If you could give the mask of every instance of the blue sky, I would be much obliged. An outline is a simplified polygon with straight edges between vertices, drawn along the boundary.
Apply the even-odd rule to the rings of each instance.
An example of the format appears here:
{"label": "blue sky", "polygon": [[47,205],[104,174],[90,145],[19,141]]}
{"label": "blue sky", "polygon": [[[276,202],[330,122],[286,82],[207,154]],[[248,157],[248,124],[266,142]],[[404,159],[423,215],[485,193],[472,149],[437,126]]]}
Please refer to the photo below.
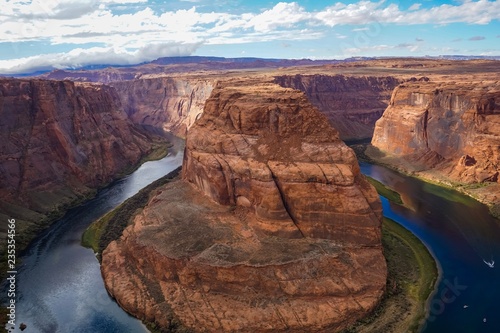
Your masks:
{"label": "blue sky", "polygon": [[334,1],[300,0],[293,1],[239,0],[180,0],[172,1],[148,0],[0,0],[0,73],[9,74],[59,68],[70,68],[93,64],[134,64],[164,56],[201,55],[241,57],[339,59],[355,56],[416,56],[454,54],[471,55],[500,55],[500,1],[476,0],[422,1]]}

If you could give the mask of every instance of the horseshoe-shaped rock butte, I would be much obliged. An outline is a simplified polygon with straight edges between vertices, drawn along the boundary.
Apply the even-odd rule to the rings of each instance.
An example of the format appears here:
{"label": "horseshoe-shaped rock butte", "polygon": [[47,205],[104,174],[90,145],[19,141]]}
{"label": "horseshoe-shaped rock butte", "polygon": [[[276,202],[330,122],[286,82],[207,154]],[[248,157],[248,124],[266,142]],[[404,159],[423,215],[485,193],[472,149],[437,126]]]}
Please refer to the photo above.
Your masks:
{"label": "horseshoe-shaped rock butte", "polygon": [[344,329],[371,312],[381,300],[386,286],[387,270],[381,243],[382,208],[378,194],[361,173],[354,152],[339,139],[338,133],[300,91],[281,87],[269,79],[230,79],[217,83],[205,105],[203,114],[190,129],[187,138],[181,179],[157,189],[147,205],[124,232],[121,238],[111,243],[102,254],[102,271],[107,289],[128,312],[167,331],[184,329],[197,332],[334,332]]}

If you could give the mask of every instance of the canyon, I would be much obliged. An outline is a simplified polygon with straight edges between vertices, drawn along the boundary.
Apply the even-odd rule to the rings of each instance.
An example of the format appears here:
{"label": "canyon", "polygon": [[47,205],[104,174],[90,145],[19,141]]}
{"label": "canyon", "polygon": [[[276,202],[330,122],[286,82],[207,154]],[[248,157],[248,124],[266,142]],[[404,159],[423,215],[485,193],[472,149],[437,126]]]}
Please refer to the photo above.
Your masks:
{"label": "canyon", "polygon": [[108,290],[125,310],[144,320],[164,328],[222,331],[339,331],[373,311],[383,297],[387,272],[380,242],[381,205],[378,196],[360,173],[354,152],[341,141],[374,138],[365,153],[373,160],[413,175],[460,189],[500,212],[499,149],[500,90],[497,61],[452,62],[415,59],[391,59],[322,65],[291,63],[280,69],[278,62],[254,69],[260,64],[206,61],[203,65],[187,63],[164,64],[164,60],[134,68],[109,68],[93,71],[55,71],[44,76],[51,79],[0,79],[0,218],[17,218],[20,243],[27,244],[52,219],[72,205],[93,196],[97,189],[127,172],[155,147],[156,133],[167,131],[187,139],[182,178],[154,192],[147,206],[135,218],[134,223],[103,253],[102,272]]}
{"label": "canyon", "polygon": [[[97,189],[109,183],[138,163],[142,157],[153,149],[153,136],[142,130],[129,120],[114,89],[100,84],[75,83],[70,81],[53,81],[34,79],[0,79],[0,183],[0,205],[2,218],[16,219],[19,247],[24,246],[52,219],[63,212],[69,207],[94,195]],[[3,241],[6,231],[6,224],[2,224],[1,231]]]}
{"label": "canyon", "polygon": [[403,81],[393,76],[364,76],[360,77],[340,75],[298,75],[277,76],[275,82],[282,86],[297,89],[305,92],[311,103],[327,116],[331,124],[339,131],[340,137],[344,140],[358,140],[372,138],[376,120],[377,122],[388,105],[393,89]]}
{"label": "canyon", "polygon": [[134,123],[148,126],[170,132],[180,137],[185,138],[188,130],[193,124],[195,120],[201,116],[205,102],[208,98],[217,79],[211,78],[198,77],[192,78],[159,77],[157,78],[151,78],[135,80],[113,82],[111,84],[116,90],[126,113]]}
{"label": "canyon", "polygon": [[[326,114],[331,124],[335,126],[343,140],[356,140],[372,138],[375,123],[387,106],[393,89],[402,81],[402,76],[397,73],[387,75],[375,73],[341,75],[336,69],[353,66],[350,62],[328,61],[258,59],[249,58],[231,59],[211,57],[180,57],[178,58],[162,58],[144,65],[118,68],[109,67],[97,70],[58,70],[42,75],[44,79],[67,80],[104,83],[116,88],[128,115],[135,123],[147,125],[171,132],[181,137],[186,137],[187,131],[201,113],[205,102],[217,80],[230,76],[251,76],[264,72],[270,76],[275,75],[275,82],[282,86],[297,89],[305,92],[311,102],[322,112]],[[292,75],[287,73],[298,69],[299,73]],[[304,74],[308,72],[315,74]]]}
{"label": "canyon", "polygon": [[500,199],[499,173],[500,169],[500,85],[496,76],[484,77],[480,80],[461,79],[456,81],[437,79],[426,82],[408,82],[401,85],[394,90],[389,107],[377,123],[372,141],[373,149],[368,150],[376,160],[394,166],[403,171],[412,173],[420,177],[456,187],[490,205],[494,210]]}
{"label": "canyon", "polygon": [[360,172],[354,152],[339,139],[338,132],[329,125],[327,119],[310,103],[302,92],[281,87],[271,81],[234,79],[218,82],[205,106],[203,114],[189,130],[181,179],[157,190],[145,208],[125,230],[121,238],[111,243],[102,253],[102,273],[109,292],[125,310],[166,330],[182,327],[196,331],[227,332],[316,331],[340,331],[371,312],[381,299],[385,289],[387,271],[381,245],[381,205],[377,193]]}
{"label": "canyon", "polygon": [[[315,74],[324,72],[324,67],[308,67],[313,75],[296,74],[297,69],[302,72],[300,65],[310,65],[310,62],[255,62],[254,58],[243,61],[212,59],[202,59],[197,63],[189,63],[189,59],[172,63],[166,61],[129,68],[107,68],[96,70],[67,71],[59,70],[43,75],[43,79],[2,79],[1,113],[5,120],[2,124],[2,171],[1,216],[19,219],[24,238],[21,242],[25,244],[50,221],[75,203],[83,201],[94,195],[96,190],[131,168],[151,147],[149,136],[167,131],[185,139],[188,130],[201,115],[205,102],[218,81],[227,77],[260,77],[275,80],[283,85],[303,89],[313,102],[339,129],[342,139],[365,138],[372,132],[374,121],[388,99],[388,88],[398,80],[386,78],[345,77],[334,72],[323,75]],[[376,110],[363,111],[371,97],[378,100]],[[362,86],[365,97],[360,103],[355,91]],[[338,106],[342,107],[345,113],[331,111]],[[248,70],[253,66],[264,66],[264,69]],[[328,91],[340,82],[343,87]],[[320,88],[325,82],[329,84],[327,90]],[[150,134],[142,130],[147,128]]]}
{"label": "canyon", "polygon": [[[367,77],[359,77],[339,75],[304,75],[298,74],[293,76],[283,75],[275,75],[275,82],[284,87],[292,88],[304,91],[312,103],[323,113],[327,116],[331,124],[335,126],[343,140],[358,140],[372,137],[375,123],[387,107],[393,88],[403,81],[392,76],[382,77],[373,76]],[[200,116],[203,111],[203,107],[217,81],[223,79],[225,75],[219,74],[207,74],[171,76],[145,76],[140,79],[116,81],[107,83],[115,88],[130,119],[136,124],[145,125],[173,133],[178,136],[185,138],[189,129]]]}

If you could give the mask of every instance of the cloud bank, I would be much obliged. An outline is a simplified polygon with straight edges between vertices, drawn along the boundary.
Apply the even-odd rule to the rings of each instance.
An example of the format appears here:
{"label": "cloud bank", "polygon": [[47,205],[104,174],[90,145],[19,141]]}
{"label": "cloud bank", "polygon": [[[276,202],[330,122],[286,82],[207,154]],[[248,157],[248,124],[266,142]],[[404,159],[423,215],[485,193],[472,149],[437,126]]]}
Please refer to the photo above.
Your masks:
{"label": "cloud bank", "polygon": [[[367,24],[386,25],[412,25],[425,24],[444,25],[454,23],[463,23],[473,25],[485,25],[495,20],[500,20],[500,1],[479,0],[458,2],[454,5],[446,4],[430,7],[414,4],[405,10],[396,4],[383,1],[361,1],[350,4],[337,3],[315,11],[308,11],[297,2],[279,2],[271,8],[254,12],[250,11],[240,12],[203,11],[202,0],[182,0],[193,5],[190,9],[162,11],[148,5],[146,0],[13,0],[3,3],[0,15],[0,41],[14,44],[24,42],[41,42],[51,45],[75,45],[71,52],[36,56],[0,61],[0,73],[12,73],[50,68],[62,68],[101,63],[131,64],[171,55],[190,55],[201,45],[219,45],[274,41],[286,41],[319,39],[334,27],[353,25],[352,31],[364,31]],[[345,38],[343,34],[337,34],[337,39]],[[381,48],[402,48],[382,45]],[[416,49],[411,46],[404,46],[409,49]],[[93,47],[85,48],[86,44]]]}
{"label": "cloud bank", "polygon": [[165,57],[182,56],[188,54],[192,54],[200,45],[195,43],[191,44],[164,43],[162,44],[154,44],[145,46],[134,51],[112,47],[94,47],[86,49],[81,48],[77,48],[65,53],[48,54],[22,58],[14,60],[0,61],[0,73],[5,74],[29,73],[41,71],[48,71],[56,69],[65,69],[78,68],[91,65],[132,65],[137,64],[161,57]]}

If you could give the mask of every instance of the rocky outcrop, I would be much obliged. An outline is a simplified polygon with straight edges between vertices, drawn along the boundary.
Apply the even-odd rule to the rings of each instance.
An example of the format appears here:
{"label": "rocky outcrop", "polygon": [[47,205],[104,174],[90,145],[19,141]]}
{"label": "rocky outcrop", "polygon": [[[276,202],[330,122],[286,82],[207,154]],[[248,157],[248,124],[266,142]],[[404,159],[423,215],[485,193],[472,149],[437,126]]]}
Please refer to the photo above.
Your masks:
{"label": "rocky outcrop", "polygon": [[383,112],[387,107],[393,90],[402,80],[392,76],[376,77],[370,76],[316,75],[302,75],[298,74],[293,76],[287,75],[275,77],[275,81],[282,86],[297,89],[305,92],[311,103],[327,116],[331,123],[339,132],[342,140],[358,140],[372,137],[375,123],[382,115]]}
{"label": "rocky outcrop", "polygon": [[18,219],[19,233],[28,233],[29,225],[23,225],[20,221],[31,221],[39,226],[55,211],[60,211],[72,204],[89,196],[99,187],[107,184],[139,161],[141,157],[151,149],[150,139],[132,125],[123,110],[116,92],[112,88],[101,85],[77,84],[67,81],[1,79],[0,84],[0,161],[0,207],[3,215]]}
{"label": "rocky outcrop", "polygon": [[181,137],[185,137],[188,130],[203,111],[203,107],[213,88],[214,81],[209,79],[199,78],[195,79],[183,78],[160,77],[156,78],[144,79],[111,83],[116,88],[126,112],[132,121],[138,124],[151,126],[160,129],[171,132]]}
{"label": "rocky outcrop", "polygon": [[[441,81],[431,82],[408,82],[395,89],[389,106],[381,119],[377,122],[372,144],[386,155],[382,160],[406,171],[416,172],[426,178],[446,181],[450,183],[498,183],[500,166],[500,85],[498,81],[481,81],[475,82],[462,80],[458,82]],[[491,198],[485,201],[492,202],[500,200],[500,192],[497,185],[495,191],[489,188]]]}
{"label": "rocky outcrop", "polygon": [[338,137],[337,131],[330,127],[327,119],[310,104],[304,94],[296,90],[282,88],[271,82],[233,80],[219,83],[206,103],[203,115],[191,128],[187,138],[182,180],[169,184],[157,191],[144,209],[118,240],[111,243],[102,255],[102,272],[108,290],[128,312],[170,330],[182,327],[201,332],[332,332],[341,330],[372,311],[383,295],[386,279],[386,266],[381,247],[381,205],[376,191],[361,174],[354,153]]}

